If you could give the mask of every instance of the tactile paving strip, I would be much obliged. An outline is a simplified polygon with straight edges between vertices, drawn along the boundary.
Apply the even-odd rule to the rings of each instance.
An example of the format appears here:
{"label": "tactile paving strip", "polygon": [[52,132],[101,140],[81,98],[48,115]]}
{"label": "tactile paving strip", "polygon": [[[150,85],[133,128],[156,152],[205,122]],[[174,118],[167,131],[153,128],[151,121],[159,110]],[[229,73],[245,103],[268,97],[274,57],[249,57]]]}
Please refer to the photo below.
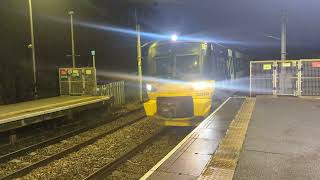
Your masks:
{"label": "tactile paving strip", "polygon": [[207,165],[206,169],[199,178],[205,180],[209,179],[218,180],[232,180],[236,168],[240,153],[246,134],[247,130],[251,117],[255,104],[256,98],[247,98],[243,104],[235,117],[231,123],[228,129],[224,138],[220,144],[209,164]]}

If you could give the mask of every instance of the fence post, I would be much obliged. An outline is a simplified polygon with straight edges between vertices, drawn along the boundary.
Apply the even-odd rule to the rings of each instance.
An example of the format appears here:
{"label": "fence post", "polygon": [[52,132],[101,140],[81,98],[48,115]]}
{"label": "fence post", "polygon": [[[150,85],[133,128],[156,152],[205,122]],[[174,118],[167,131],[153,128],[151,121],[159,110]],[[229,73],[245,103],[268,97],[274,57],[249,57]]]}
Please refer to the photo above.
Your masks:
{"label": "fence post", "polygon": [[125,81],[116,81],[118,82],[114,82],[106,84],[100,85],[98,86],[99,90],[99,94],[102,96],[111,96],[113,97],[113,101],[111,104],[111,106],[116,105],[121,105],[125,104]]}
{"label": "fence post", "polygon": [[297,95],[297,96],[301,96],[302,92],[302,60],[299,60],[298,63],[298,83],[297,92],[298,90]]}
{"label": "fence post", "polygon": [[276,95],[277,93],[277,70],[278,66],[277,61],[273,61],[273,95]]}
{"label": "fence post", "polygon": [[125,104],[125,83],[126,82],[122,81],[122,94],[123,102],[121,103]]}
{"label": "fence post", "polygon": [[252,97],[252,63],[250,60],[250,97]]}

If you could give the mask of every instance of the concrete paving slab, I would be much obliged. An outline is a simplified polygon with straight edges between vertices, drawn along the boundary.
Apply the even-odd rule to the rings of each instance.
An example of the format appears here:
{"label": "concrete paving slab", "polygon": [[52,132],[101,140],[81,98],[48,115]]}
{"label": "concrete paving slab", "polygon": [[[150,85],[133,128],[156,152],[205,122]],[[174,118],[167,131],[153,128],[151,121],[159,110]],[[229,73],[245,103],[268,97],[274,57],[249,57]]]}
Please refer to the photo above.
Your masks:
{"label": "concrete paving slab", "polygon": [[256,106],[249,126],[246,139],[234,177],[235,180],[254,180],[258,179],[267,180],[278,179],[285,180],[320,179],[320,142],[318,138],[320,135],[320,100],[285,97],[272,98],[270,97],[257,97]]}

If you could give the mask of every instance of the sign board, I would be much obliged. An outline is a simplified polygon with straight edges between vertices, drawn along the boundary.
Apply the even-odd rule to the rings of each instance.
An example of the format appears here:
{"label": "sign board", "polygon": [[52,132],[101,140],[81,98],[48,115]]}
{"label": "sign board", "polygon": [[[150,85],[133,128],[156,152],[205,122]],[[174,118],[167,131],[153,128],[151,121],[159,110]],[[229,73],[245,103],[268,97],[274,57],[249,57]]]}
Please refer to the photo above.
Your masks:
{"label": "sign board", "polygon": [[80,76],[79,71],[80,70],[72,70],[72,76],[73,76],[77,77]]}
{"label": "sign board", "polygon": [[88,69],[85,71],[86,75],[91,75],[92,74],[92,70],[90,69]]}
{"label": "sign board", "polygon": [[263,70],[271,70],[272,68],[272,64],[263,64]]}
{"label": "sign board", "polygon": [[60,74],[63,75],[67,75],[67,70],[65,69],[60,69]]}
{"label": "sign board", "polygon": [[94,68],[88,67],[84,67],[82,68],[60,68],[58,72],[59,72],[59,77],[60,77],[59,81],[60,89],[60,95],[96,95],[97,86],[96,75],[96,69]]}
{"label": "sign board", "polygon": [[312,68],[320,68],[320,61],[316,62],[312,62]]}
{"label": "sign board", "polygon": [[289,62],[284,62],[283,64],[282,62],[282,67],[291,67],[291,63]]}
{"label": "sign board", "polygon": [[63,79],[67,79],[68,77],[68,70],[66,69],[60,69],[60,78]]}

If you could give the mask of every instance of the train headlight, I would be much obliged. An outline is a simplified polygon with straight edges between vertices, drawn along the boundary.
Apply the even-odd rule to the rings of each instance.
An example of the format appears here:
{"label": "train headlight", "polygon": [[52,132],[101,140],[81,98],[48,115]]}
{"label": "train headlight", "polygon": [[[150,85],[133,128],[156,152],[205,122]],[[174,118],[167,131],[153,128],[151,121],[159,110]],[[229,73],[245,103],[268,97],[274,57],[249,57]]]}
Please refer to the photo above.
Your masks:
{"label": "train headlight", "polygon": [[154,92],[156,89],[153,85],[149,84],[146,84],[146,88],[148,92]]}
{"label": "train headlight", "polygon": [[214,84],[213,83],[205,82],[193,82],[192,84],[192,88],[195,90],[201,90],[210,89],[214,87]]}

